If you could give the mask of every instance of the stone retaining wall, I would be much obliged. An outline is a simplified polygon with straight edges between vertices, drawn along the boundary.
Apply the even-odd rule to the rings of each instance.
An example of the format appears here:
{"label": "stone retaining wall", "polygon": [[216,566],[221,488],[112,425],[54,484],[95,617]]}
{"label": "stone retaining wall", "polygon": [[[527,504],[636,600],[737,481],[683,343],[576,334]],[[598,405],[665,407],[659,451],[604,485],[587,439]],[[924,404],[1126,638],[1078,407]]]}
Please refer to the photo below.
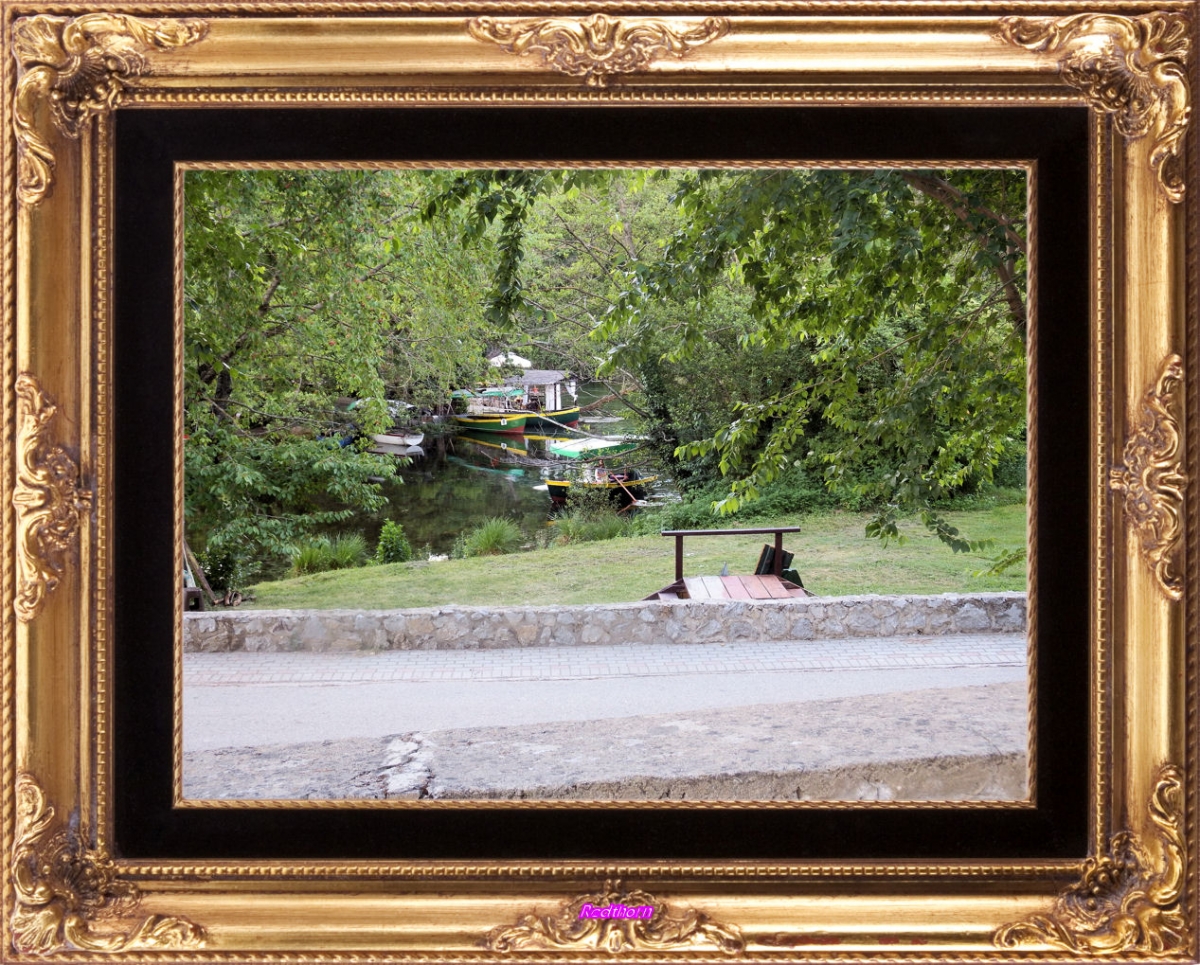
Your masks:
{"label": "stone retaining wall", "polygon": [[378,611],[332,610],[236,610],[184,614],[184,651],[312,651],[462,649],[637,643],[689,643],[735,640],[775,640],[1023,632],[1026,625],[1026,599],[1024,593],[991,593],[971,595],[818,597],[783,601],[694,601],[536,607],[447,607]]}

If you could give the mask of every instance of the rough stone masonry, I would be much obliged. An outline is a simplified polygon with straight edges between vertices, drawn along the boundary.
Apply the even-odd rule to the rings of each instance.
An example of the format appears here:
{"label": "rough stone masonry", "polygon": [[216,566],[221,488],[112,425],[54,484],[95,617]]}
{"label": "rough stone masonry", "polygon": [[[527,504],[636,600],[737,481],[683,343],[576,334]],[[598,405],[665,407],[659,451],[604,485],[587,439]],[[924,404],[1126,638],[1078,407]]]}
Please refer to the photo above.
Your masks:
{"label": "rough stone masonry", "polygon": [[709,641],[834,639],[838,638],[1023,632],[1026,625],[1026,594],[1011,592],[966,595],[818,597],[775,601],[710,601],[648,602],[570,606],[465,607],[451,606],[401,610],[240,610],[184,614],[184,649],[189,652],[492,649],[523,647],[637,643],[645,644],[698,643]]}

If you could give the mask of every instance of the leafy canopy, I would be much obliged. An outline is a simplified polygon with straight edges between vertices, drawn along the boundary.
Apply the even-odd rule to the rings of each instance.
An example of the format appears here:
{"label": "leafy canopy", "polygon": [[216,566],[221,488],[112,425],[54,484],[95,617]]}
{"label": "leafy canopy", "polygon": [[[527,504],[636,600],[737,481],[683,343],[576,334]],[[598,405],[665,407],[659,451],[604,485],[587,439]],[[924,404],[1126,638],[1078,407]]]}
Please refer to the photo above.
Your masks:
{"label": "leafy canopy", "polygon": [[757,169],[644,172],[495,171],[466,173],[425,210],[428,217],[465,208],[477,229],[501,223],[488,301],[491,319],[522,331],[553,315],[545,295],[532,294],[545,274],[544,206],[562,208],[585,191],[609,196],[612,237],[629,237],[639,215],[664,197],[671,211],[657,216],[658,237],[613,247],[601,266],[596,243],[581,246],[599,270],[591,270],[590,337],[605,358],[599,372],[632,374],[640,383],[644,410],[679,468],[714,466],[730,485],[717,510],[730,513],[791,466],[816,468],[833,491],[881,507],[868,534],[895,539],[898,512],[919,509],[931,530],[957,551],[976,548],[934,511],[938,499],[989,479],[1000,458],[1025,446],[1025,180],[1020,172],[997,170],[922,171]]}
{"label": "leafy canopy", "polygon": [[478,292],[484,280],[473,252],[464,250],[447,226],[426,224],[420,217],[420,177],[383,171],[188,171],[185,187],[185,501],[189,534],[217,550],[232,548],[264,559],[285,556],[301,534],[346,520],[357,509],[379,509],[384,503],[377,481],[395,475],[395,460],[364,452],[366,436],[389,428],[394,417],[386,398],[423,406],[445,399],[452,385],[475,374],[483,364]]}

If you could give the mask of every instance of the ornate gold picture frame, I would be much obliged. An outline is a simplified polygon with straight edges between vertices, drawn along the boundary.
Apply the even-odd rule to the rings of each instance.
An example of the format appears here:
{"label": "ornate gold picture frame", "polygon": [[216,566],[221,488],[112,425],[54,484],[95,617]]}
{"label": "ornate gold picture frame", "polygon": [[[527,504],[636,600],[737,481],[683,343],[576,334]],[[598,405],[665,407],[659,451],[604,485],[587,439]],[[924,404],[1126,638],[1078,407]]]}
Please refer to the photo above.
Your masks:
{"label": "ornate gold picture frame", "polygon": [[[1017,3],[631,2],[180,2],[168,4],[3,3],[3,459],[3,645],[0,675],[1,961],[107,959],[218,961],[546,960],[759,959],[1197,958],[1198,564],[1195,484],[1200,447],[1190,385],[1200,367],[1196,125],[1189,123],[1200,15],[1194,2]],[[143,338],[167,348],[180,336],[168,310],[157,327],[143,305],[174,304],[179,277],[146,268],[127,239],[166,210],[169,230],[179,144],[210,130],[221,161],[275,161],[299,128],[342,131],[306,155],[346,141],[344,163],[381,162],[366,132],[412,122],[448,162],[594,163],[661,159],[677,126],[713,126],[708,161],[750,159],[722,125],[833,125],[854,146],[824,159],[862,164],[863,129],[924,123],[953,149],[957,132],[1009,117],[1051,128],[1061,115],[1071,143],[1012,159],[1081,201],[1054,238],[1074,240],[1087,267],[1072,307],[1045,286],[1031,286],[1045,333],[1080,315],[1072,364],[1041,356],[1029,382],[1086,416],[1085,456],[1070,479],[1039,475],[1040,492],[1079,492],[1070,560],[1035,542],[1040,598],[1061,587],[1076,616],[1069,626],[1042,608],[1030,623],[1038,662],[1038,782],[1032,807],[870,808],[835,802],[813,808],[596,806],[584,814],[551,802],[525,809],[320,806],[173,807],[171,718],[178,594],[170,573],[145,572],[146,598],[139,595],[137,556],[174,526],[177,451],[150,414],[144,464],[134,382],[145,384],[172,426],[178,380],[168,365],[141,367]],[[601,120],[620,132],[602,157],[555,132]],[[650,918],[580,917],[586,907],[653,907]],[[443,133],[465,125],[482,132],[483,146]],[[128,494],[144,481],[146,498],[131,515]]]}

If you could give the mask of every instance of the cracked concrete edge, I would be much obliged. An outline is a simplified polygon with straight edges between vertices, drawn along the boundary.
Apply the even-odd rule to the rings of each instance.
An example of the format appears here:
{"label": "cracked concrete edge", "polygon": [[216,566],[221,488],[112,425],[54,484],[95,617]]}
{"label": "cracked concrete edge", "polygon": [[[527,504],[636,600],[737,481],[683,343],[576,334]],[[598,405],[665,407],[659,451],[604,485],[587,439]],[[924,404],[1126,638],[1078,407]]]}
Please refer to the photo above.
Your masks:
{"label": "cracked concrete edge", "polygon": [[645,777],[562,785],[482,791],[469,788],[431,784],[429,797],[436,799],[510,800],[514,799],[613,800],[789,800],[809,802],[910,802],[1025,801],[1028,797],[1025,754],[1002,754],[933,757],[802,771],[753,772],[683,777]]}
{"label": "cracked concrete edge", "polygon": [[433,776],[429,749],[425,747],[423,735],[418,732],[389,738],[384,763],[378,774],[386,779],[386,796],[390,798],[417,799],[429,797],[429,786]]}

